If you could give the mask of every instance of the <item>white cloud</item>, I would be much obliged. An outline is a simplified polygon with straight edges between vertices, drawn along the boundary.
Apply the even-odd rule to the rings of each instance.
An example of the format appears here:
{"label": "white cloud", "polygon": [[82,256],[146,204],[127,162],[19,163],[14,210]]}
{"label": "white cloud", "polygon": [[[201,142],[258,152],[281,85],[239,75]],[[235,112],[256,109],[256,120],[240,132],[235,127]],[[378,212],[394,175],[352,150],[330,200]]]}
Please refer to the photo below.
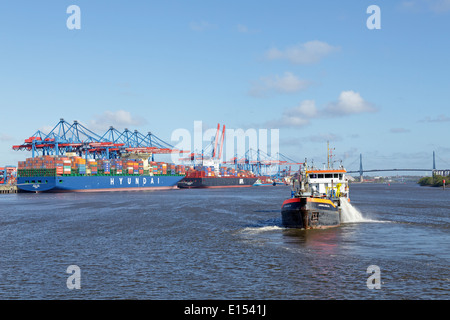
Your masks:
{"label": "white cloud", "polygon": [[319,62],[320,60],[334,52],[338,51],[340,47],[335,47],[321,41],[315,40],[300,44],[295,46],[289,47],[284,50],[280,50],[276,48],[272,48],[266,52],[266,58],[270,60],[276,60],[278,59],[287,60],[295,64],[311,64]]}
{"label": "white cloud", "polygon": [[411,131],[409,129],[401,128],[391,128],[390,131],[390,133],[396,133],[394,134],[401,133],[406,133]]}
{"label": "white cloud", "polygon": [[337,102],[328,103],[325,108],[318,109],[314,100],[304,100],[296,107],[285,109],[279,119],[275,119],[267,122],[265,125],[269,127],[295,127],[299,128],[310,124],[311,120],[314,119],[344,116],[369,112],[375,112],[376,110],[371,104],[363,99],[360,94],[353,91],[342,91]]}
{"label": "white cloud", "polygon": [[206,21],[201,21],[199,22],[191,22],[190,24],[190,28],[195,31],[202,31],[215,28],[216,27],[215,25],[210,23]]}
{"label": "white cloud", "polygon": [[426,10],[431,11],[437,13],[445,13],[450,11],[450,0],[406,0],[401,3],[400,8],[412,12],[422,12]]}
{"label": "white cloud", "polygon": [[281,118],[279,119],[272,120],[266,123],[267,126],[275,128],[280,127],[302,127],[310,124],[310,119],[316,117],[318,111],[315,105],[315,101],[311,100],[306,100],[301,102],[298,106],[284,110]]}
{"label": "white cloud", "polygon": [[123,110],[119,110],[114,112],[112,111],[106,111],[99,115],[95,115],[93,120],[90,121],[88,128],[92,130],[107,130],[111,126],[120,128],[124,128],[130,126],[139,126],[144,124],[147,122],[144,118],[133,116],[130,112]]}
{"label": "white cloud", "polygon": [[238,32],[244,33],[248,33],[249,32],[249,28],[247,26],[240,24],[238,24],[237,27]]}
{"label": "white cloud", "polygon": [[281,119],[275,120],[273,120],[266,122],[265,127],[273,128],[288,127],[303,127],[310,124],[310,120],[308,118],[299,116],[295,116],[291,117],[284,115],[283,115]]}
{"label": "white cloud", "polygon": [[45,125],[41,127],[38,130],[42,132],[43,134],[48,135],[52,130],[55,126],[56,125],[51,126],[49,125]]}
{"label": "white cloud", "polygon": [[310,82],[305,80],[300,79],[291,72],[286,72],[281,76],[276,75],[272,76],[261,77],[258,82],[254,83],[252,87],[249,91],[249,94],[253,96],[260,97],[264,96],[268,93],[272,92],[285,93],[293,93],[301,91],[306,89],[310,84]]}
{"label": "white cloud", "polygon": [[431,122],[429,123],[438,122],[450,122],[450,117],[447,116],[443,114],[441,114],[434,118],[426,117],[425,119],[418,121],[421,122]]}
{"label": "white cloud", "polygon": [[450,0],[438,0],[433,2],[431,6],[431,10],[437,13],[442,13],[450,11]]}
{"label": "white cloud", "polygon": [[311,135],[308,139],[312,142],[319,143],[323,143],[329,141],[334,142],[341,141],[342,139],[340,136],[333,133],[321,133],[323,134]]}
{"label": "white cloud", "polygon": [[414,8],[416,5],[415,1],[407,0],[409,1],[403,1],[401,4],[401,8],[409,10],[414,9]]}
{"label": "white cloud", "polygon": [[309,118],[313,118],[317,116],[318,112],[314,100],[303,100],[298,106],[291,109],[289,109],[284,113],[288,116],[297,117],[295,116],[300,116]]}
{"label": "white cloud", "polygon": [[366,101],[361,97],[359,93],[350,90],[341,92],[337,102],[332,102],[325,108],[325,112],[329,115],[335,116],[340,115],[346,115],[362,113],[367,112],[372,112],[376,111],[372,104]]}
{"label": "white cloud", "polygon": [[254,29],[251,29],[247,26],[242,24],[237,24],[236,29],[239,33],[248,34],[252,34],[257,33],[261,30]]}
{"label": "white cloud", "polygon": [[3,142],[12,141],[13,139],[13,137],[7,134],[1,134],[0,132],[0,141]]}

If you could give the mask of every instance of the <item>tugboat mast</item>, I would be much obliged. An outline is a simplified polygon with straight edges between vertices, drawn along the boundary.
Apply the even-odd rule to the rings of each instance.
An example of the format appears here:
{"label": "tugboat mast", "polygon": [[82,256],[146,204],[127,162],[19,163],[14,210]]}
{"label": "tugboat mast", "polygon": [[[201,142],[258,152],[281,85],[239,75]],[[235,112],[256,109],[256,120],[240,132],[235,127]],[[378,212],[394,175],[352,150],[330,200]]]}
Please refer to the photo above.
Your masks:
{"label": "tugboat mast", "polygon": [[[333,157],[332,150],[334,150],[334,148],[330,149],[329,146],[329,141],[327,141],[327,169],[329,170],[333,167],[333,163],[332,158]],[[330,165],[331,163],[331,167]]]}
{"label": "tugboat mast", "polygon": [[329,141],[327,141],[327,169],[330,169],[330,152],[329,145]]}

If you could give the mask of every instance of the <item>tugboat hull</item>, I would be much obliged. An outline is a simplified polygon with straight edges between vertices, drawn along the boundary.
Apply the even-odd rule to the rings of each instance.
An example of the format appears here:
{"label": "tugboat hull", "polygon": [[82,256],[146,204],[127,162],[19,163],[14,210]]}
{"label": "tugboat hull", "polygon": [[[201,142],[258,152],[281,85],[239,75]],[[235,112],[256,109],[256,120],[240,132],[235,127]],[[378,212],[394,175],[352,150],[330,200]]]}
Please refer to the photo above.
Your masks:
{"label": "tugboat hull", "polygon": [[328,199],[308,197],[299,197],[285,200],[281,210],[282,222],[283,226],[291,228],[312,229],[321,229],[325,228],[336,227],[340,225],[340,210],[338,204]]}

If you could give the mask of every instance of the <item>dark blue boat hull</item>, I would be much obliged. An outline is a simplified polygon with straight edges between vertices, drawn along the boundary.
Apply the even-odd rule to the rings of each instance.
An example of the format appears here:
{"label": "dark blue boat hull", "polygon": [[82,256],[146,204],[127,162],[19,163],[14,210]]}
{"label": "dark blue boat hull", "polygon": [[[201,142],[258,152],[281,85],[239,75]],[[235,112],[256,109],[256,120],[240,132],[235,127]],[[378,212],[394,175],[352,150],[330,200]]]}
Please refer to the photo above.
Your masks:
{"label": "dark blue boat hull", "polygon": [[34,192],[86,192],[109,191],[128,191],[151,190],[172,189],[177,187],[177,183],[185,176],[177,175],[157,175],[153,176],[145,175],[140,176],[132,175],[117,175],[115,176],[51,176],[19,177],[17,180],[17,186],[21,191]]}
{"label": "dark blue boat hull", "polygon": [[312,229],[320,229],[340,226],[340,210],[338,206],[330,200],[326,199],[306,197],[301,197],[299,198],[292,198],[284,201],[281,211],[282,221],[282,225],[289,228]]}
{"label": "dark blue boat hull", "polygon": [[256,182],[257,178],[255,177],[184,177],[178,184],[178,188],[219,188],[242,187],[250,187]]}

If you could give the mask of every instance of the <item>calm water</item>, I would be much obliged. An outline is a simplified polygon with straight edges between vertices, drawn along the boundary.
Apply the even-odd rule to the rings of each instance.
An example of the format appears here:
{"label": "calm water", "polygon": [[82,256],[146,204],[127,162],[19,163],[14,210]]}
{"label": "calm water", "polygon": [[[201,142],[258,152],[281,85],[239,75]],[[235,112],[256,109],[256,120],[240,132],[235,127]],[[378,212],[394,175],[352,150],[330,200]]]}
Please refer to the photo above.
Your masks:
{"label": "calm water", "polygon": [[[281,228],[280,205],[290,192],[288,187],[257,187],[238,189],[182,190],[143,192],[72,194],[20,194],[0,196],[0,299],[297,299],[450,299],[450,190],[422,187],[412,184],[395,184],[387,185],[353,184],[351,188],[352,205],[359,209],[364,219],[327,230],[294,230]],[[66,283],[69,275],[66,271],[69,265],[77,265],[81,271],[81,289],[68,290]],[[369,289],[367,268],[371,265],[380,267],[381,289]]]}

